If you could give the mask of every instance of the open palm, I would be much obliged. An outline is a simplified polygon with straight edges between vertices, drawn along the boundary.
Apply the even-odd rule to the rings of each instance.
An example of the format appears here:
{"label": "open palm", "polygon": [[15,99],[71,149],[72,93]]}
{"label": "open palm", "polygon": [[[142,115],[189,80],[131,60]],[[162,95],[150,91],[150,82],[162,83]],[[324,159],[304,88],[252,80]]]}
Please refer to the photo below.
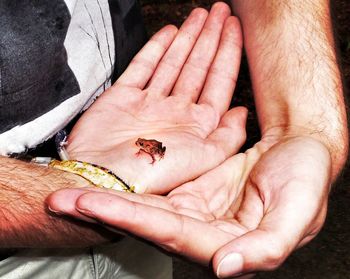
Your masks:
{"label": "open palm", "polygon": [[[245,153],[235,155],[216,168],[195,180],[177,188],[164,197],[149,194],[138,195],[110,190],[73,189],[61,190],[51,195],[48,200],[49,207],[58,212],[91,222],[97,220],[109,228],[128,232],[153,242],[166,250],[177,253],[204,264],[212,263],[217,274],[222,278],[241,273],[248,273],[260,270],[270,270],[279,266],[293,250],[307,243],[319,232],[325,219],[327,207],[327,197],[329,192],[331,160],[327,149],[319,142],[308,137],[294,137],[277,141],[263,140]],[[224,258],[229,255],[231,261],[222,264]]]}
{"label": "open palm", "polygon": [[[230,9],[223,2],[213,6],[209,15],[204,9],[195,9],[179,30],[172,26],[165,27],[154,36],[137,55],[124,73],[113,86],[104,93],[81,118],[70,135],[67,148],[71,158],[94,163],[111,169],[127,183],[136,187],[137,192],[165,193],[178,185],[195,178],[201,174],[218,165],[238,150],[245,139],[245,128],[246,110],[242,108],[233,109],[227,112],[233,93],[240,63],[242,41],[240,27],[236,18],[230,16]],[[137,152],[141,149],[135,144],[138,138],[161,142],[166,148],[163,158],[158,154],[161,150],[156,148],[153,159],[149,152]]]}

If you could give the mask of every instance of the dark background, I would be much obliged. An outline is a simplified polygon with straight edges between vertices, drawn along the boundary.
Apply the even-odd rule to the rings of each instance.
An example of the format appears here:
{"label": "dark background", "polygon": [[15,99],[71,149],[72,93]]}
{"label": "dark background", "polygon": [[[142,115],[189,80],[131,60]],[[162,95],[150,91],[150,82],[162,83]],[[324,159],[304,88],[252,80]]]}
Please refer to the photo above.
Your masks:
{"label": "dark background", "polygon": [[[271,279],[291,278],[306,279],[350,279],[350,171],[349,166],[344,172],[333,187],[333,191],[330,197],[330,204],[326,223],[322,231],[310,244],[295,252],[288,259],[279,269],[273,272],[258,274],[256,278]],[[199,6],[209,8],[215,0],[141,0],[145,23],[150,35],[169,23],[180,26],[183,21],[192,9]],[[344,84],[346,88],[350,88],[350,0],[333,0],[332,5],[335,31],[339,49],[339,60],[344,78]],[[252,94],[247,64],[243,58],[241,70],[234,98],[233,105],[244,105],[249,109],[249,113],[247,126],[248,140],[246,147],[259,140],[259,133]],[[211,270],[182,259],[174,258],[174,279],[202,279],[215,278],[212,274]]]}

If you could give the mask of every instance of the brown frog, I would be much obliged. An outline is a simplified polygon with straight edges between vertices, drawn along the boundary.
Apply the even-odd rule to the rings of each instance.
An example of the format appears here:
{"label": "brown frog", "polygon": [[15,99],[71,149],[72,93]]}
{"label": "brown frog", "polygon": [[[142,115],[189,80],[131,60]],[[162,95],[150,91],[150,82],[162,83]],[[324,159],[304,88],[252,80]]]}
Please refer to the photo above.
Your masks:
{"label": "brown frog", "polygon": [[153,165],[156,160],[155,157],[157,155],[159,156],[159,160],[161,160],[164,156],[166,150],[166,146],[162,146],[162,142],[160,142],[154,139],[149,139],[137,138],[139,139],[135,142],[136,146],[140,148],[140,150],[134,155],[138,155],[137,156],[141,154],[141,152],[145,152],[151,156],[152,160],[151,164]]}

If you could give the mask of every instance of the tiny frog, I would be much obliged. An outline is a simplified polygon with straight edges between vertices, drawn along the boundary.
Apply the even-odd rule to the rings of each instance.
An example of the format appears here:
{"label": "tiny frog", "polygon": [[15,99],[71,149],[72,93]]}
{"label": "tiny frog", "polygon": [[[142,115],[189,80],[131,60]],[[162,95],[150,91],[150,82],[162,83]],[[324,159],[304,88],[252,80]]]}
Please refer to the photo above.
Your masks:
{"label": "tiny frog", "polygon": [[135,142],[136,146],[140,148],[140,150],[134,155],[140,155],[142,151],[150,155],[152,159],[152,161],[153,162],[149,163],[153,165],[156,160],[154,155],[158,155],[160,160],[163,158],[166,150],[166,149],[165,145],[163,148],[162,144],[163,143],[153,139],[151,139],[147,140],[149,139],[137,138],[139,139]]}

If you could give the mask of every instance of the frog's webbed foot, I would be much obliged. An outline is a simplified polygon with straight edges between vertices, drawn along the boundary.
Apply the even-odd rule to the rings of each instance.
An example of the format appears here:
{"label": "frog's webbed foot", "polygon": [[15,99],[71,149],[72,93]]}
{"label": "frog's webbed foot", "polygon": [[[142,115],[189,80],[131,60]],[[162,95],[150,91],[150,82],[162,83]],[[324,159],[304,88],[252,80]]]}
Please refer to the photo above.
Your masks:
{"label": "frog's webbed foot", "polygon": [[140,150],[134,154],[137,155],[135,156],[139,157],[141,153],[141,150]]}
{"label": "frog's webbed foot", "polygon": [[153,165],[154,165],[154,164],[156,160],[154,156],[154,155],[147,153],[148,154],[151,156],[152,160],[153,161],[149,164]]}
{"label": "frog's webbed foot", "polygon": [[156,160],[153,154],[147,152],[141,149],[136,153],[135,152],[135,156],[139,157],[141,153],[144,153],[150,156],[151,156],[152,160],[153,161],[149,163],[152,165],[154,165],[154,164]]}

